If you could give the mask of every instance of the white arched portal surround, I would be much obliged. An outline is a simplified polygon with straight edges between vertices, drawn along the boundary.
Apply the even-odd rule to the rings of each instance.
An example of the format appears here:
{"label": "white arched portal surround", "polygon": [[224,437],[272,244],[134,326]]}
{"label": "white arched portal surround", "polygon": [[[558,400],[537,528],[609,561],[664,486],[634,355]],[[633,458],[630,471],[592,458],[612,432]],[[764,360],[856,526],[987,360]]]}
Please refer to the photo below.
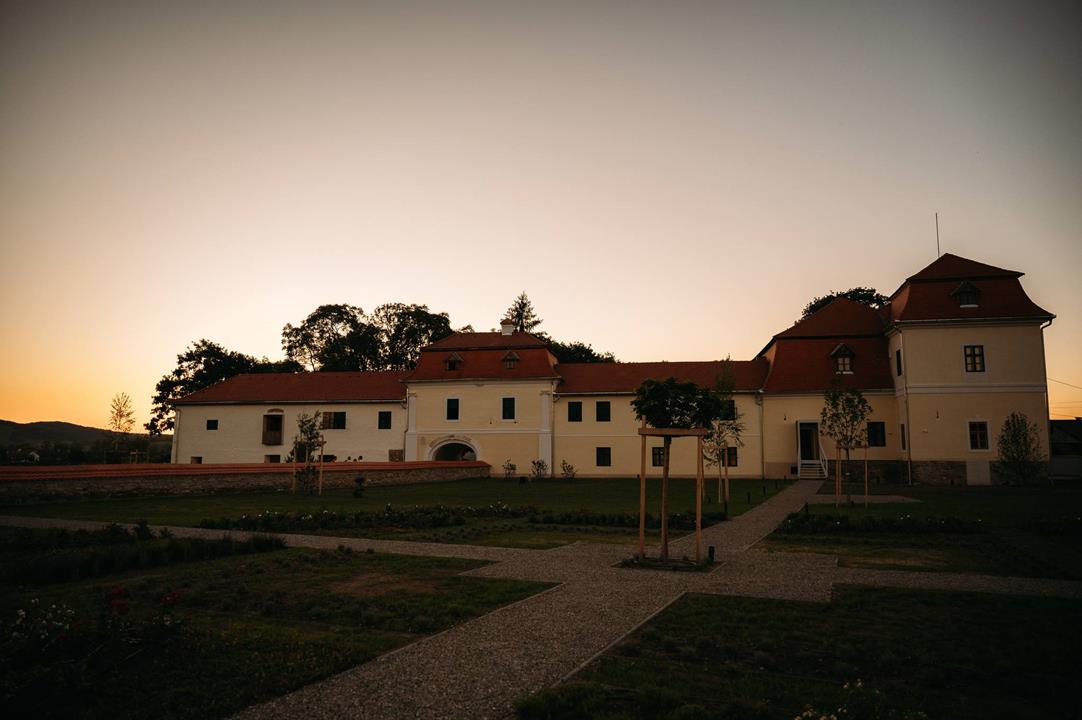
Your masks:
{"label": "white arched portal surround", "polygon": [[441,449],[449,445],[461,445],[467,447],[473,454],[475,459],[480,458],[481,454],[478,445],[471,439],[460,437],[451,436],[438,439],[430,444],[427,460],[435,460],[437,455]]}

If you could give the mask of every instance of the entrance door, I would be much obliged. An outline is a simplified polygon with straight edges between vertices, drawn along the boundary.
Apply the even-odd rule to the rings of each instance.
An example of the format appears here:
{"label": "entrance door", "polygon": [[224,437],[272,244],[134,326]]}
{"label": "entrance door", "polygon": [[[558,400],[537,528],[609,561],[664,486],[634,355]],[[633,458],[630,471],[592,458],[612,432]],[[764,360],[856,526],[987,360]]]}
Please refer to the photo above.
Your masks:
{"label": "entrance door", "polygon": [[819,448],[819,440],[818,423],[814,422],[798,422],[799,457],[801,461],[811,461],[820,459]]}

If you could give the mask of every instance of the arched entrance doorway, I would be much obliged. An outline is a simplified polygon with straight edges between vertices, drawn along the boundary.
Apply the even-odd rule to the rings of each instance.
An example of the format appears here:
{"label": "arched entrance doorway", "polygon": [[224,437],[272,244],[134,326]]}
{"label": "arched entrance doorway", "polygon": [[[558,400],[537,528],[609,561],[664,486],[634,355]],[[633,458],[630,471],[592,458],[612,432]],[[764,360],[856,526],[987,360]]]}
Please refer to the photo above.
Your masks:
{"label": "arched entrance doorway", "polygon": [[432,459],[438,461],[471,461],[476,460],[476,451],[470,446],[461,442],[448,442],[441,445],[434,450],[432,455]]}

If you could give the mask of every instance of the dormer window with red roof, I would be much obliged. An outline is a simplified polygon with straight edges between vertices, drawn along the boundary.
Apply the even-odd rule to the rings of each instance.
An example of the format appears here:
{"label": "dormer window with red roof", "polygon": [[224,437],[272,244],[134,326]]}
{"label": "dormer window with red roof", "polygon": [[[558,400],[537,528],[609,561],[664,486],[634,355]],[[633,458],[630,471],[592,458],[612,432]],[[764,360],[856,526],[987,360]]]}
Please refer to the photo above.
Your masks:
{"label": "dormer window with red roof", "polygon": [[508,351],[502,358],[503,367],[509,370],[513,370],[515,369],[520,358],[514,351]]}
{"label": "dormer window with red roof", "polygon": [[446,357],[444,363],[446,370],[453,371],[461,369],[463,362],[462,357],[457,353],[452,353]]}
{"label": "dormer window with red roof", "polygon": [[979,306],[980,290],[971,283],[967,281],[963,281],[959,286],[952,291],[951,295],[959,304],[960,308],[975,308]]}
{"label": "dormer window with red roof", "polygon": [[834,358],[836,374],[853,374],[853,361],[854,355],[853,351],[844,344],[838,344],[831,353],[831,357]]}

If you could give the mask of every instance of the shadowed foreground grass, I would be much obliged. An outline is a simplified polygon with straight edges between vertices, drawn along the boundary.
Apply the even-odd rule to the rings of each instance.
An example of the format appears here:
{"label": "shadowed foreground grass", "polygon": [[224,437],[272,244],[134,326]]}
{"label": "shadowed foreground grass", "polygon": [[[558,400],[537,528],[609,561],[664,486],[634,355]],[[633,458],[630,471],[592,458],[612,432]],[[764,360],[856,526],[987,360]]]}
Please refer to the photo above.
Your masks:
{"label": "shadowed foreground grass", "polygon": [[[858,495],[853,495],[853,504],[808,506],[810,515],[844,518],[849,522],[829,532],[820,527],[805,529],[796,524],[784,525],[760,544],[770,550],[815,552],[839,556],[845,566],[985,573],[989,574],[1082,579],[1082,487],[1073,485],[1054,487],[891,487],[888,494],[906,495],[922,502],[877,504],[864,508]],[[977,531],[967,533],[945,532],[909,533],[861,530],[881,519],[906,518],[948,518],[978,525]]]}
{"label": "shadowed foreground grass", "polygon": [[[324,510],[346,513],[382,511],[387,505],[399,508],[415,506],[480,507],[501,503],[513,507],[530,506],[542,511],[567,512],[582,510],[609,513],[638,513],[638,480],[630,479],[549,480],[527,483],[490,478],[454,482],[366,488],[362,497],[354,497],[350,489],[327,490],[323,496],[294,495],[287,492],[269,492],[181,496],[123,497],[19,504],[0,507],[0,514],[134,523],[142,519],[156,525],[196,526],[204,519],[237,518],[269,511],[317,513]],[[453,529],[395,529],[352,533],[339,531],[335,534],[397,539],[519,547],[549,548],[577,541],[610,542],[633,542],[638,529],[630,528],[530,525],[520,518],[495,522],[481,519]],[[734,479],[729,515],[738,515],[788,486],[783,482]],[[694,481],[681,479],[670,481],[670,509],[681,513],[694,507]],[[648,480],[647,511],[656,514],[660,503],[660,480]],[[705,505],[704,511],[717,510],[721,507],[715,501]],[[713,493],[717,483],[707,482],[708,490]]]}
{"label": "shadowed foreground grass", "polygon": [[[461,577],[459,573],[485,563],[463,560],[279,548],[265,553],[191,562],[61,584],[5,583],[0,589],[0,695],[10,717],[146,718],[220,718],[364,662],[390,650],[528,596],[548,586],[540,583]],[[50,562],[51,548],[27,549],[24,535],[17,544],[21,558]],[[4,540],[33,531],[4,529]],[[11,562],[9,541],[0,561]]]}
{"label": "shadowed foreground grass", "polygon": [[637,720],[711,718],[731,720],[792,720],[809,705],[829,714],[846,705],[848,718],[934,718],[1008,719],[1077,717],[1077,648],[1082,639],[1082,604],[1075,600],[847,587],[838,589],[832,604],[694,595],[685,596],[643,628],[589,665],[565,685],[521,701],[517,712],[520,720],[588,718]]}

